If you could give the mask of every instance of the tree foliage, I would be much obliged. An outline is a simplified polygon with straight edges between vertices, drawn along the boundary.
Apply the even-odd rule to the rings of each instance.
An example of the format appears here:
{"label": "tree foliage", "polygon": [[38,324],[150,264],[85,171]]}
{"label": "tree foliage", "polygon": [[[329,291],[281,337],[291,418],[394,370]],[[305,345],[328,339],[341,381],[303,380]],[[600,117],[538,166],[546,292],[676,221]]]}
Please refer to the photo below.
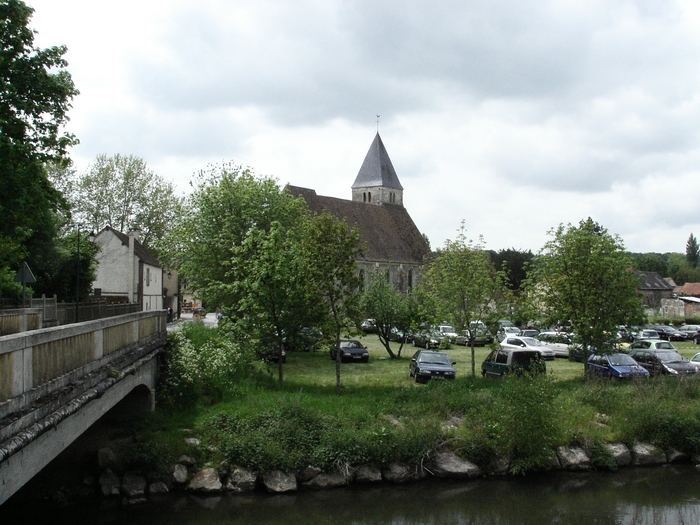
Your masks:
{"label": "tree foliage", "polygon": [[664,278],[669,276],[668,254],[665,255],[657,253],[634,253],[630,254],[633,260],[636,269],[642,271],[652,271],[657,273]]}
{"label": "tree foliage", "polygon": [[506,284],[511,291],[519,291],[522,283],[527,277],[527,272],[530,264],[534,256],[530,250],[524,251],[518,250],[514,248],[504,249],[495,252],[490,252],[492,262],[496,269],[500,269],[504,270],[506,278]]}
{"label": "tree foliage", "polygon": [[[64,203],[61,195],[48,180],[43,164],[49,161],[67,165],[67,149],[78,142],[73,135],[60,131],[67,122],[71,99],[78,93],[66,68],[67,64],[63,57],[66,51],[64,45],[42,49],[34,46],[34,31],[28,26],[34,10],[20,0],[5,0],[0,3],[0,215],[0,266],[4,275],[10,272],[9,267],[17,268],[22,260],[51,243],[59,227],[55,214]],[[8,288],[3,286],[0,293]]]}
{"label": "tree foliage", "polygon": [[363,316],[375,320],[379,339],[391,358],[400,357],[403,346],[403,340],[400,344],[399,350],[395,353],[391,348],[389,339],[392,327],[405,332],[410,328],[412,321],[417,320],[414,312],[417,310],[413,306],[412,296],[406,296],[393,286],[384,275],[376,274],[371,277],[368,288],[362,293],[360,303]]}
{"label": "tree foliage", "polygon": [[632,261],[625,252],[621,239],[616,235],[612,235],[599,224],[589,218],[580,222],[578,226],[562,225],[548,233],[552,237],[544,246],[536,259],[533,275],[534,283],[546,321],[550,325],[570,321],[577,341],[586,350],[593,348],[600,352],[612,352],[612,334],[616,332],[618,325],[630,325],[639,324],[643,318],[641,297],[639,291],[640,282],[632,269]]}
{"label": "tree foliage", "polygon": [[686,244],[686,258],[689,264],[692,268],[696,268],[698,266],[698,262],[700,258],[700,251],[697,240],[692,233],[691,233]]}
{"label": "tree foliage", "polygon": [[[494,267],[487,252],[483,248],[483,238],[477,243],[467,238],[463,221],[456,240],[447,240],[443,249],[439,249],[435,258],[429,264],[419,286],[421,292],[431,298],[435,306],[438,318],[450,321],[458,331],[469,329],[471,324],[482,319],[495,309],[495,304],[503,295],[502,275]],[[476,373],[474,342],[473,337],[471,343],[471,354],[472,376]]]}
{"label": "tree foliage", "polygon": [[85,173],[81,174],[72,189],[71,199],[75,213],[80,223],[96,232],[108,225],[123,233],[136,229],[141,231],[141,243],[152,250],[157,240],[163,238],[173,223],[183,212],[183,199],[176,195],[173,184],[150,170],[144,160],[136,156],[116,154],[110,157],[103,154],[97,156]]}
{"label": "tree foliage", "polygon": [[312,216],[304,234],[304,250],[311,272],[309,284],[313,298],[317,298],[323,308],[326,325],[332,329],[335,337],[336,357],[336,389],[339,393],[341,386],[341,354],[339,350],[341,330],[352,324],[352,320],[357,314],[360,280],[357,273],[356,260],[364,254],[364,248],[360,240],[359,231],[327,213]]}
{"label": "tree foliage", "polygon": [[[223,307],[230,320],[229,326],[240,338],[271,345],[271,351],[281,351],[284,339],[303,326],[310,326],[320,318],[318,301],[313,301],[308,288],[310,271],[302,247],[302,236],[310,215],[303,201],[282,190],[273,179],[256,177],[252,171],[233,165],[222,165],[200,173],[197,187],[187,201],[188,214],[179,218],[172,230],[158,246],[169,265],[180,270],[203,301],[216,308]],[[282,363],[279,359],[279,381],[283,380]]]}

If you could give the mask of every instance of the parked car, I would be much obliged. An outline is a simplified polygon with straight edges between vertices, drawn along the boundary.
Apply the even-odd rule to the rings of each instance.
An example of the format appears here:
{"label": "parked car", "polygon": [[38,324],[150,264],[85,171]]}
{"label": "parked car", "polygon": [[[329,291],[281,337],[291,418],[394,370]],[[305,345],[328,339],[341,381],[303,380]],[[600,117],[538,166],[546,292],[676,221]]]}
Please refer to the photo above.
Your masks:
{"label": "parked car", "polygon": [[642,350],[646,349],[657,350],[672,351],[677,352],[676,348],[671,342],[663,340],[658,340],[651,339],[647,340],[639,340],[634,342],[630,345],[627,353],[630,353],[635,350]]}
{"label": "parked car", "polygon": [[691,365],[692,363],[700,372],[700,353],[696,353],[690,360]]}
{"label": "parked car", "polygon": [[548,346],[536,339],[529,337],[519,337],[508,337],[501,342],[501,347],[506,348],[524,349],[538,351],[544,360],[554,360],[555,356],[554,351]]}
{"label": "parked car", "polygon": [[650,375],[648,371],[627,354],[621,353],[615,353],[607,355],[593,354],[588,359],[587,373],[589,377],[593,377],[617,379],[648,378]]}
{"label": "parked car", "polygon": [[[492,344],[494,341],[494,337],[488,329],[479,328],[474,331],[474,346],[484,346],[488,344]],[[470,330],[464,330],[455,338],[455,343],[459,345],[468,346],[472,345],[470,340],[471,334]]]}
{"label": "parked car", "polygon": [[[358,340],[340,340],[340,354],[341,362],[362,362],[367,363],[369,360],[369,353],[367,348]],[[336,360],[337,354],[335,344],[330,349],[330,360]]]}
{"label": "parked car", "polygon": [[642,329],[634,334],[634,340],[647,339],[645,340],[654,339],[660,339],[659,333],[655,330],[651,329]]}
{"label": "parked car", "polygon": [[455,362],[451,362],[448,356],[445,352],[439,352],[428,350],[418,350],[413,356],[409,365],[409,373],[410,377],[414,377],[417,383],[422,383],[426,382],[430,379],[454,379],[456,375],[454,367]]}
{"label": "parked car", "polygon": [[405,343],[412,342],[412,334],[409,329],[409,331],[404,331],[400,330],[393,326],[390,331],[389,336],[389,340],[394,342]]}
{"label": "parked car", "polygon": [[520,336],[525,337],[530,337],[535,338],[539,335],[540,331],[536,329],[528,328],[526,329],[522,329],[519,334]]}
{"label": "parked car", "polygon": [[[269,362],[278,363],[280,353],[280,349],[275,349],[268,346],[256,352],[259,358],[264,361]],[[282,357],[282,363],[286,363],[286,350],[282,349],[281,353]]]}
{"label": "parked car", "polygon": [[497,336],[500,342],[509,336],[515,336],[520,335],[520,329],[515,326],[505,326],[501,328],[497,331]]}
{"label": "parked car", "polygon": [[539,351],[519,348],[499,348],[490,352],[486,359],[482,362],[481,369],[482,376],[487,377],[499,377],[508,373],[537,372],[546,372],[546,366],[541,354]]}
{"label": "parked car", "polygon": [[638,349],[630,353],[630,356],[649,372],[651,376],[664,375],[692,375],[697,373],[697,367],[687,359],[674,351],[668,350]]}
{"label": "parked car", "polygon": [[448,324],[443,324],[438,326],[438,331],[442,337],[446,337],[450,340],[453,344],[458,335],[454,327]]}
{"label": "parked car", "polygon": [[429,330],[423,330],[414,334],[413,339],[413,346],[422,347],[426,349],[435,348],[439,347],[442,339],[441,334],[435,331]]}
{"label": "parked car", "polygon": [[564,332],[550,331],[540,332],[536,338],[537,339],[552,349],[556,357],[560,357],[569,358],[569,348],[572,342],[570,334]]}
{"label": "parked car", "polygon": [[700,325],[694,324],[687,324],[681,326],[678,330],[685,335],[685,339],[688,340],[694,339],[697,332],[700,331]]}
{"label": "parked car", "polygon": [[684,341],[686,338],[685,334],[671,326],[665,325],[655,325],[651,327],[651,328],[659,333],[659,338],[669,341]]}
{"label": "parked car", "polygon": [[376,321],[373,319],[366,319],[362,321],[361,326],[361,330],[366,333],[375,333],[377,332]]}

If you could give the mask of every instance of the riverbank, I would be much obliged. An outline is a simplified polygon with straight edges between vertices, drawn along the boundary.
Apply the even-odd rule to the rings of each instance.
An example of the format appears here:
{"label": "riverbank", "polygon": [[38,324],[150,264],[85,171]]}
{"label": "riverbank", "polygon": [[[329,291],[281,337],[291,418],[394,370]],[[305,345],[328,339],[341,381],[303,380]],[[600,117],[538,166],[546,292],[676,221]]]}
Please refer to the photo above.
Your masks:
{"label": "riverbank", "polygon": [[[158,411],[132,431],[114,455],[104,451],[100,467],[97,450],[92,450],[90,471],[80,474],[81,492],[121,494],[125,474],[139,489],[124,502],[139,500],[152,483],[161,482],[169,490],[216,492],[251,490],[280,491],[265,481],[278,478],[290,490],[368,483],[402,484],[419,479],[519,475],[550,470],[604,470],[636,465],[691,461],[698,452],[700,431],[699,382],[694,378],[674,378],[624,383],[581,380],[581,364],[564,361],[548,362],[548,375],[492,381],[468,376],[469,350],[459,346],[448,351],[458,365],[458,380],[417,385],[408,377],[408,359],[382,359],[387,353],[371,338],[362,339],[370,347],[371,363],[342,365],[343,390],[335,394],[335,369],[326,352],[289,353],[282,387],[276,381],[276,365],[247,359],[244,351],[210,330],[191,325],[181,335],[177,347],[168,351],[169,360],[159,392]],[[648,455],[634,448],[647,443]],[[104,484],[99,481],[109,468],[111,474]]]}

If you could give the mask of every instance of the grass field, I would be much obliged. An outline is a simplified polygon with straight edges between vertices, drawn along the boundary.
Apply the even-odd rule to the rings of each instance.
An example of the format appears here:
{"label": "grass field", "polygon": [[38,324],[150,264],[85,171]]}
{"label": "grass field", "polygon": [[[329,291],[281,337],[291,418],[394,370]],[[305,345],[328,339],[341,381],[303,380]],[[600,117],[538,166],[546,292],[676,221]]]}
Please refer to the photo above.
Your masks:
{"label": "grass field", "polygon": [[[370,352],[370,362],[366,364],[360,363],[342,363],[341,368],[341,382],[347,388],[373,385],[392,386],[406,386],[414,382],[407,373],[411,356],[419,349],[409,344],[403,347],[401,359],[391,359],[376,335],[366,335],[360,339]],[[285,381],[299,386],[303,385],[325,387],[335,386],[335,362],[330,360],[328,349],[310,353],[290,353],[285,368]],[[583,364],[574,362],[561,358],[546,363],[548,373],[558,382],[583,379]],[[453,345],[446,351],[456,364],[457,378],[468,378],[472,371],[471,348],[462,346]],[[492,348],[488,347],[475,347],[475,368],[476,378],[480,381],[493,381],[481,378],[480,369],[481,364]],[[688,358],[700,351],[700,346],[690,342],[673,343],[681,354]],[[392,343],[392,351],[398,352],[399,344]]]}

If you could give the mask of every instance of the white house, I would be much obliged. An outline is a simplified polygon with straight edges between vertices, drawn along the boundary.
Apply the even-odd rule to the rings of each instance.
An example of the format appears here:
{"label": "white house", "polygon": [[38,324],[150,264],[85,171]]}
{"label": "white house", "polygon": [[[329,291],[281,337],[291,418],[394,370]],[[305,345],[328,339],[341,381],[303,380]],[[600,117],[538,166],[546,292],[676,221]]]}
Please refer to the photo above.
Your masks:
{"label": "white house", "polygon": [[134,230],[127,235],[106,226],[95,238],[95,242],[100,248],[96,258],[98,263],[96,278],[93,284],[95,294],[108,298],[120,298],[131,303],[141,303],[143,311],[159,310],[164,308],[163,300],[164,286],[164,272],[158,260],[142,246],[139,240],[140,232]]}

